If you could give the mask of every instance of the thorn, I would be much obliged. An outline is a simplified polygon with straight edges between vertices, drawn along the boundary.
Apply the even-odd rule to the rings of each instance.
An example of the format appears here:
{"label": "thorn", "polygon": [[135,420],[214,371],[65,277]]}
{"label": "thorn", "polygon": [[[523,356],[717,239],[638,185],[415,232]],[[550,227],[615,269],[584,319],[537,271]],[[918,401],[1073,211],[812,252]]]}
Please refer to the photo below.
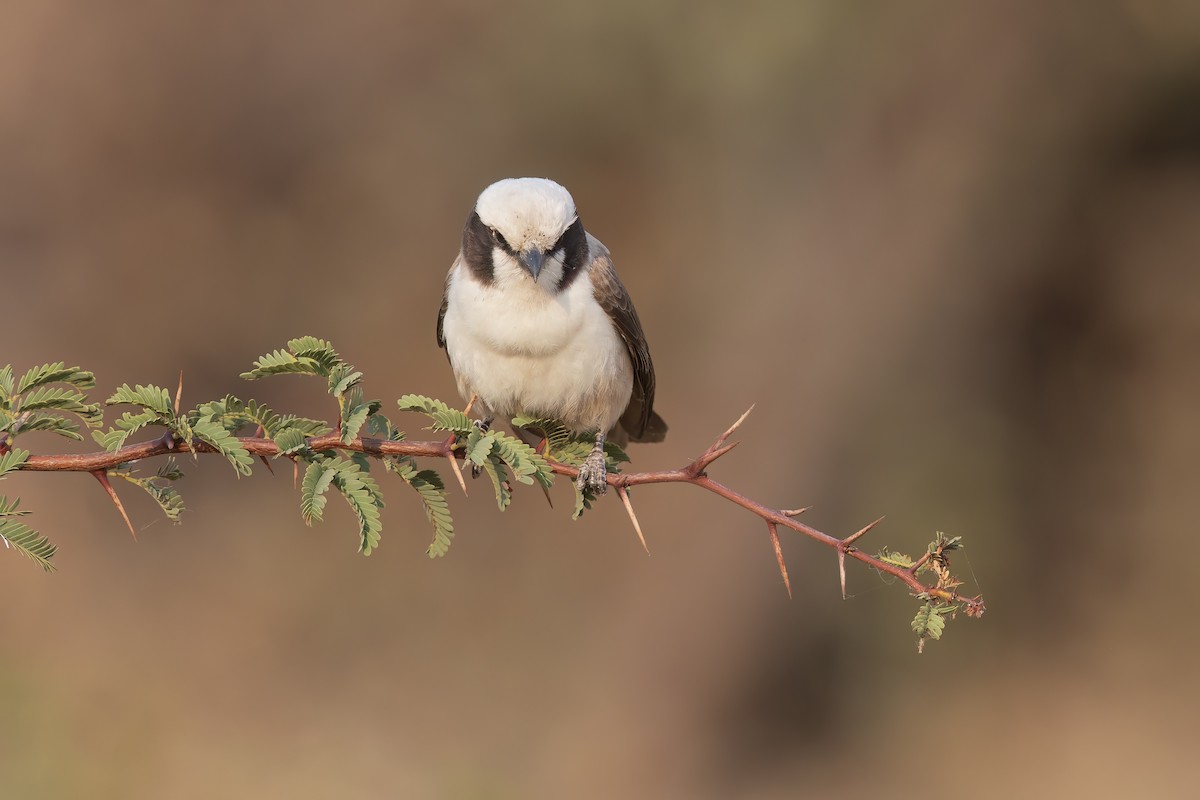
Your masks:
{"label": "thorn", "polygon": [[452,452],[447,454],[451,467],[465,496],[468,494],[466,484],[460,467],[457,459]]}
{"label": "thorn", "polygon": [[478,395],[473,393],[464,411],[464,415],[469,416],[472,409],[478,397]]}
{"label": "thorn", "polygon": [[183,386],[183,372],[181,369],[179,376],[179,380],[177,390],[174,401],[174,410],[177,417],[180,410],[181,397]]}
{"label": "thorn", "polygon": [[553,509],[553,504],[551,496],[549,490],[545,485],[539,484],[539,485],[542,490],[546,500],[549,506]]}
{"label": "thorn", "polygon": [[617,486],[617,492],[622,501],[645,551],[649,554],[647,543],[642,530],[631,503],[626,487],[622,486]]}
{"label": "thorn", "polygon": [[[266,456],[260,455],[259,458],[270,474],[274,475],[273,467]],[[256,427],[255,438],[266,438],[266,433],[264,428],[261,424]]]}
{"label": "thorn", "polygon": [[841,591],[843,600],[847,600],[846,587],[846,579],[845,558],[846,550],[844,546],[837,547],[839,566]]}
{"label": "thorn", "polygon": [[107,470],[99,469],[90,472],[100,483],[114,504],[124,520],[135,542],[137,541],[137,537],[136,532],[118,496],[108,480]]}
{"label": "thorn", "polygon": [[792,592],[784,558],[777,530],[777,523],[768,520],[767,524],[777,559],[778,564],[789,598],[792,599]]}
{"label": "thorn", "polygon": [[880,523],[886,517],[881,517],[871,523],[870,523],[855,533],[842,540],[843,547],[847,547],[860,538]]}
{"label": "thorn", "polygon": [[718,447],[734,433],[742,424],[753,410],[756,404],[752,404],[714,443],[714,448]]}
{"label": "thorn", "polygon": [[704,466],[707,466],[729,452],[740,444],[739,440],[732,443],[716,449],[710,449],[703,459]]}
{"label": "thorn", "polygon": [[296,490],[298,486],[298,461],[293,457],[293,490]]}
{"label": "thorn", "polygon": [[812,508],[812,506],[794,509],[787,509],[781,510],[781,514],[788,517],[795,517],[806,512]]}

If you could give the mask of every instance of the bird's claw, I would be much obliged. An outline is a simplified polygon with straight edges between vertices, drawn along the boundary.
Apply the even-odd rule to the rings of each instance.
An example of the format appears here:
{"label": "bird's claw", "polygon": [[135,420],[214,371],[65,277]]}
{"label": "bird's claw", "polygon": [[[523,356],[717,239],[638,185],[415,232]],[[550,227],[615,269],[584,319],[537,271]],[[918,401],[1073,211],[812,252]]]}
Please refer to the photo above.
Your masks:
{"label": "bird's claw", "polygon": [[608,490],[605,456],[603,450],[593,450],[579,468],[579,474],[577,480],[580,487],[594,495],[604,494]]}

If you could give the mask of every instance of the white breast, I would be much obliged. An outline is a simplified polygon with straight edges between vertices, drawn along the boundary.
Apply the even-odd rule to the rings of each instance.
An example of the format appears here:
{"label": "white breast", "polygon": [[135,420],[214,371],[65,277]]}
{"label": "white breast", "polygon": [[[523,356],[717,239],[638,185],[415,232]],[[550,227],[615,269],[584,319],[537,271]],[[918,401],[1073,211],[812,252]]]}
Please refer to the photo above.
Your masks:
{"label": "white breast", "polygon": [[595,300],[589,276],[585,270],[563,292],[555,294],[528,280],[498,280],[490,286],[481,285],[460,262],[452,269],[447,290],[447,306],[443,329],[448,353],[464,399],[476,394],[492,415],[506,419],[519,414],[556,418],[578,431],[609,431],[625,409],[632,391],[632,367],[626,348],[610,318]]}

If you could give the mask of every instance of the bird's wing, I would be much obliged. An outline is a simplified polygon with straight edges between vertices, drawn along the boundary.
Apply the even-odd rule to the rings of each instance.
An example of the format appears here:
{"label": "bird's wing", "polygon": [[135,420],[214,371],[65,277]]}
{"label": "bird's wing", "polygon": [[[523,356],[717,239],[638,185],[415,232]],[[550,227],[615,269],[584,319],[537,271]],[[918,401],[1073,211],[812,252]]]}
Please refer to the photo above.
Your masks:
{"label": "bird's wing", "polygon": [[436,331],[437,341],[439,347],[446,350],[449,359],[449,352],[447,348],[444,333],[444,320],[448,306],[448,292],[450,279],[454,272],[458,267],[462,257],[461,253],[455,260],[446,276],[443,296],[438,315]]}
{"label": "bird's wing", "polygon": [[595,298],[611,319],[626,347],[634,371],[634,385],[629,404],[620,419],[620,426],[627,431],[631,440],[642,442],[660,441],[665,437],[667,425],[653,410],[655,379],[652,361],[641,324],[628,292],[617,275],[607,248],[589,233],[588,238],[591,260],[589,271]]}

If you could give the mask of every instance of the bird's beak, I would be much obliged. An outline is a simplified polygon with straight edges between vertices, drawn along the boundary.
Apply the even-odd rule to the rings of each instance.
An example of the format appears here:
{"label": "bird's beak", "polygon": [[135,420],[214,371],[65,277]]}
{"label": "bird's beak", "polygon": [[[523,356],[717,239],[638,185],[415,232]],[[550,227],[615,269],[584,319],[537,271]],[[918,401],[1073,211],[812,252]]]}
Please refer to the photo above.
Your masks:
{"label": "bird's beak", "polygon": [[520,264],[529,271],[535,281],[536,281],[544,263],[545,255],[542,251],[534,248],[523,250],[516,256]]}

